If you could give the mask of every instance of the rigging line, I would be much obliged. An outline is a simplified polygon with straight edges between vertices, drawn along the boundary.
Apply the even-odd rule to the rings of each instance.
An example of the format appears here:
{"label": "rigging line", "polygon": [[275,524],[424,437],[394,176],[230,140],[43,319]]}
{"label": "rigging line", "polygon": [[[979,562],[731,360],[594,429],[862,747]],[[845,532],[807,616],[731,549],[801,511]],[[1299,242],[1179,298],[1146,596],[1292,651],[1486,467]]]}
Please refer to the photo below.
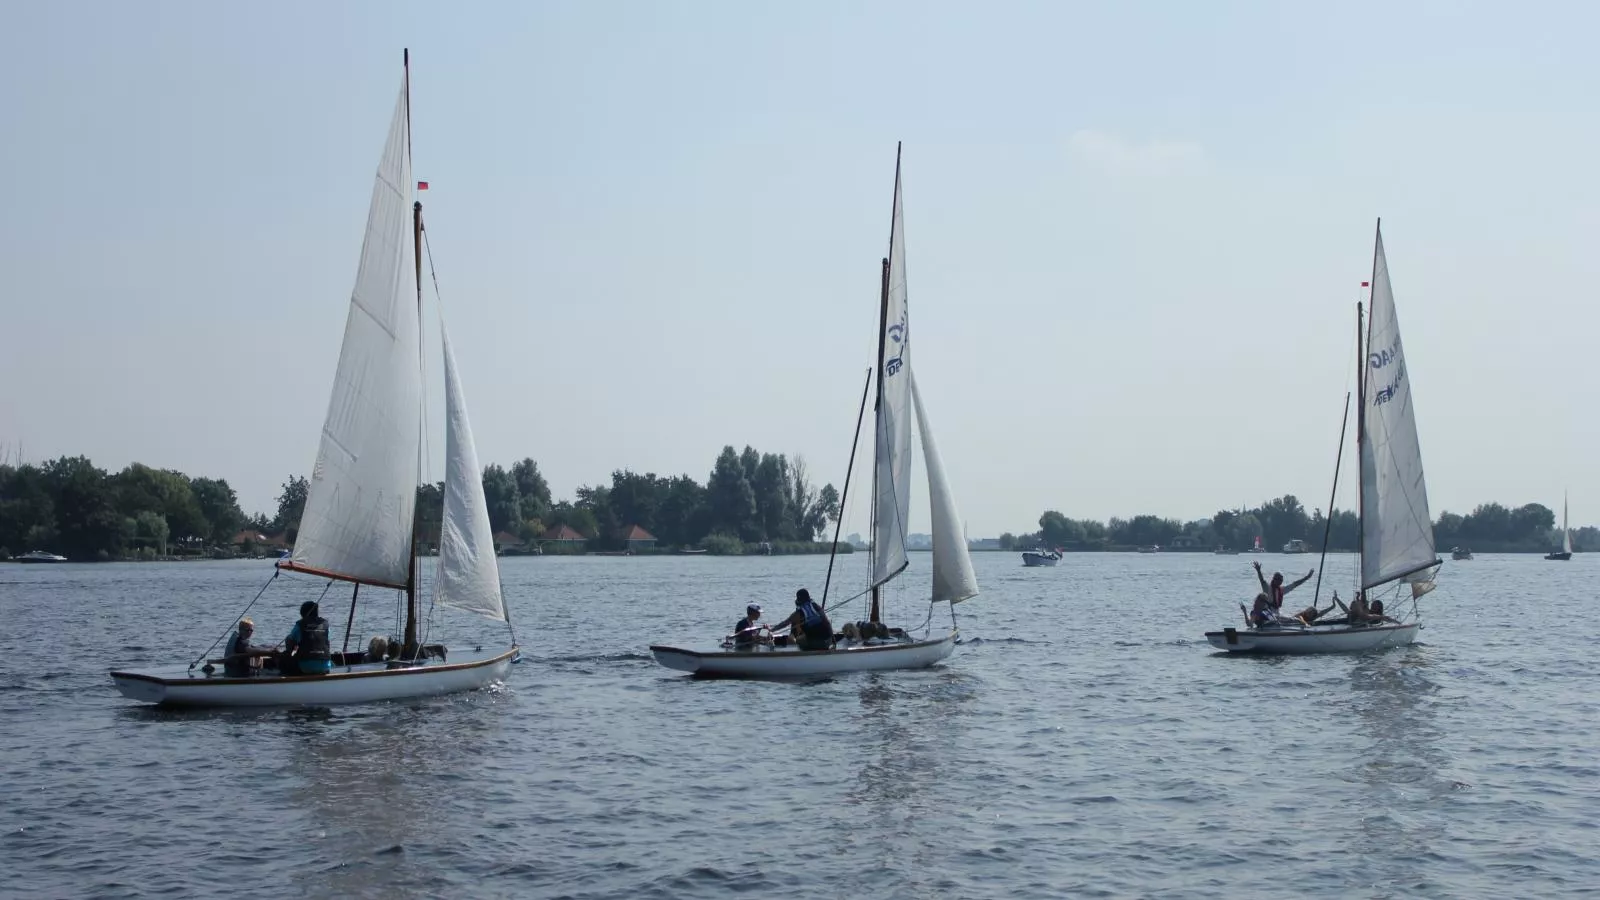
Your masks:
{"label": "rigging line", "polygon": [[255,603],[261,598],[272,583],[278,577],[279,571],[275,566],[272,575],[257,594],[238,615],[233,623],[195,660],[189,664],[188,669],[191,671],[210,654],[213,649],[227,636],[227,631],[233,629]]}

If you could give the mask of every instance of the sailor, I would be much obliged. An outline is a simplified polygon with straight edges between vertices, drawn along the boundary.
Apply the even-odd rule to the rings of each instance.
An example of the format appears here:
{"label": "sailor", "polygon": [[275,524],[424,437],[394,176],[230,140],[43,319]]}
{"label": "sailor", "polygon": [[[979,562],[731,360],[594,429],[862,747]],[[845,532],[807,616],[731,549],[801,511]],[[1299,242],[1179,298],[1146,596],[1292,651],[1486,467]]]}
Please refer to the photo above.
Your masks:
{"label": "sailor", "polygon": [[280,663],[280,671],[286,675],[326,675],[331,669],[331,656],[328,623],[318,613],[318,604],[313,601],[307,601],[300,606],[301,617],[286,638],[284,659]]}
{"label": "sailor", "polygon": [[760,604],[752,603],[747,606],[746,616],[737,623],[734,630],[734,644],[737,649],[753,649],[756,644],[772,644],[771,634],[764,624],[759,622],[762,611]]}
{"label": "sailor", "polygon": [[254,623],[249,617],[243,617],[239,622],[235,633],[228,643],[226,655],[223,660],[225,676],[233,678],[250,677],[256,674],[260,667],[260,657],[273,655],[276,651],[271,648],[258,647],[251,644],[250,639],[254,632]]}
{"label": "sailor", "polygon": [[1287,585],[1284,584],[1284,578],[1281,572],[1275,572],[1269,585],[1262,572],[1261,563],[1258,561],[1253,563],[1262,591],[1268,595],[1274,614],[1280,613],[1283,605],[1285,595],[1310,579],[1315,574],[1315,568],[1301,578]]}
{"label": "sailor", "polygon": [[796,611],[783,623],[790,628],[800,650],[824,650],[832,648],[833,632],[831,624],[821,606],[812,600],[807,590],[803,588],[796,592]]}

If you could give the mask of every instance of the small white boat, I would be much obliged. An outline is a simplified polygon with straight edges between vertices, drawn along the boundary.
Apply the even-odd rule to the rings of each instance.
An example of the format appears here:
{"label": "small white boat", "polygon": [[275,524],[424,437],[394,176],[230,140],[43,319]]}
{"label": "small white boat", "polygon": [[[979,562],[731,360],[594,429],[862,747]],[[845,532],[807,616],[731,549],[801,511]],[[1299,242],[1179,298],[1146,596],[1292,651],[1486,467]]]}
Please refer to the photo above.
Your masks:
{"label": "small white boat", "polygon": [[1458,546],[1451,549],[1453,560],[1457,561],[1472,560],[1473,556],[1472,551],[1468,548]]}
{"label": "small white boat", "polygon": [[67,557],[36,550],[17,557],[16,561],[20,563],[28,563],[32,564],[43,563],[64,563],[69,562]]}
{"label": "small white boat", "polygon": [[719,650],[697,651],[658,645],[650,648],[656,661],[667,668],[693,673],[701,677],[766,678],[815,677],[854,672],[925,668],[951,656],[957,632],[953,629],[947,635],[929,640],[876,643],[858,643],[829,650],[802,651],[789,647],[761,647],[751,650]]}
{"label": "small white boat", "polygon": [[1037,549],[1021,552],[1022,560],[1025,567],[1055,567],[1062,557],[1059,552]]}
{"label": "small white boat", "polygon": [[[1358,303],[1358,395],[1356,446],[1359,454],[1360,592],[1370,601],[1379,588],[1394,587],[1391,617],[1374,623],[1350,624],[1346,621],[1306,625],[1281,619],[1277,623],[1204,633],[1211,645],[1227,652],[1303,654],[1362,652],[1412,643],[1420,627],[1418,598],[1432,590],[1441,562],[1435,548],[1411,390],[1380,228],[1375,237],[1370,324],[1364,335],[1361,329],[1361,308]],[[1296,540],[1285,545],[1284,552],[1297,552],[1304,542]],[[1336,491],[1339,471],[1336,463],[1334,481]],[[1408,599],[1408,609],[1399,608]]]}
{"label": "small white boat", "polygon": [[1416,622],[1402,624],[1390,624],[1353,627],[1345,626],[1316,626],[1304,627],[1277,625],[1260,628],[1225,628],[1205,635],[1213,647],[1232,652],[1250,652],[1276,654],[1304,654],[1349,653],[1378,650],[1412,643],[1421,625]]}
{"label": "small white boat", "polygon": [[111,673],[118,690],[129,699],[171,706],[235,707],[250,706],[321,706],[426,697],[482,688],[504,679],[517,654],[516,649],[448,661],[429,660],[418,664],[359,663],[336,667],[327,675],[282,677],[270,675],[246,678],[215,677],[179,667],[166,670]]}
{"label": "small white boat", "polygon": [[1284,544],[1281,552],[1285,554],[1304,554],[1310,552],[1308,544],[1304,540],[1298,539],[1292,539]]}
{"label": "small white boat", "polygon": [[1561,550],[1546,554],[1545,559],[1555,561],[1570,561],[1573,553],[1570,529],[1568,525],[1568,504],[1564,496],[1562,527],[1562,536],[1563,540]]}
{"label": "small white boat", "polygon": [[[778,678],[820,676],[852,672],[925,668],[950,656],[957,636],[954,605],[978,595],[979,591],[962,526],[911,365],[899,154],[897,150],[889,255],[881,261],[880,316],[875,363],[864,386],[856,442],[872,383],[876,380],[874,481],[869,595],[866,624],[884,625],[882,587],[903,573],[909,565],[905,529],[910,510],[913,418],[920,436],[927,475],[931,525],[932,590],[930,604],[950,604],[951,626],[938,637],[929,624],[919,640],[894,629],[884,629],[895,637],[862,641],[836,637],[832,649],[803,651],[787,646],[699,651],[655,644],[650,649],[658,664],[704,677]],[[856,451],[853,444],[841,505],[846,507]],[[830,556],[830,581],[825,583],[821,602],[826,605],[834,558]],[[836,555],[842,522],[837,522],[833,546]]]}
{"label": "small white boat", "polygon": [[1158,545],[1152,545],[1148,546],[1142,546],[1138,548],[1138,553],[1157,553],[1161,551],[1161,547]]}
{"label": "small white boat", "polygon": [[[329,674],[283,676],[270,669],[250,677],[226,677],[210,662],[195,671],[210,649],[187,668],[111,671],[114,687],[131,700],[169,705],[210,706],[332,705],[420,697],[476,689],[502,678],[519,655],[513,631],[509,648],[448,659],[445,648],[420,643],[414,503],[422,478],[418,449],[423,437],[423,379],[420,266],[412,266],[423,235],[421,204],[412,202],[408,68],[377,174],[330,403],[293,553],[275,564],[278,569],[352,584],[348,622],[353,621],[357,599],[371,603],[372,590],[393,592],[404,608],[404,636],[395,661],[366,661],[364,653],[329,653],[334,665]],[[445,402],[445,471],[435,603],[510,623],[501,589],[486,499],[459,376],[441,311],[439,322]]]}

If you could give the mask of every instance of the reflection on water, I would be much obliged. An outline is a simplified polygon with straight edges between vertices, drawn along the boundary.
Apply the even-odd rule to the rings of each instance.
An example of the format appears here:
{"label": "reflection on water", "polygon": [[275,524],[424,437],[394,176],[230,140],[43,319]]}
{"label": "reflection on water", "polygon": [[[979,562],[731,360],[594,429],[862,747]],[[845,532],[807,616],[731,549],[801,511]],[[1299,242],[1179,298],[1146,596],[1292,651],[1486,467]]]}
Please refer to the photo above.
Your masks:
{"label": "reflection on water", "polygon": [[1358,827],[1347,832],[1344,847],[1364,883],[1371,885],[1413,886],[1426,882],[1426,871],[1445,832],[1432,812],[1438,798],[1455,790],[1458,784],[1440,774],[1448,761],[1439,744],[1442,737],[1433,701],[1440,688],[1429,676],[1432,663],[1427,646],[1411,645],[1405,649],[1362,656],[1350,672],[1350,698],[1365,745],[1347,769],[1346,778],[1359,787],[1358,808],[1365,810]]}

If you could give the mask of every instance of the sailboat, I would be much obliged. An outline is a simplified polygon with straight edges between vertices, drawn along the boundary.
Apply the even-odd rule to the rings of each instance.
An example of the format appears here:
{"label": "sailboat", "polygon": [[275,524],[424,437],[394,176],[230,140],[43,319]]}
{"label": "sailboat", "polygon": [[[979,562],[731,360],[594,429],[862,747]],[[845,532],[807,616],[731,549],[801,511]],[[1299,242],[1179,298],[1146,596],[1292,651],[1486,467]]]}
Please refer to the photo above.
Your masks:
{"label": "sailboat", "polygon": [[1548,560],[1565,561],[1571,560],[1572,552],[1571,535],[1568,523],[1568,502],[1564,494],[1562,526],[1562,550],[1548,553],[1544,558]]}
{"label": "sailboat", "polygon": [[[910,362],[900,155],[897,149],[889,256],[882,260],[876,364],[863,391],[857,438],[871,384],[875,382],[874,408],[873,536],[866,620],[851,628],[827,650],[798,651],[781,636],[771,646],[757,643],[753,649],[735,649],[729,640],[717,651],[699,651],[661,645],[650,646],[653,656],[662,666],[703,676],[738,677],[812,677],[850,672],[923,668],[940,662],[952,654],[958,633],[954,606],[980,593],[955,504]],[[951,623],[948,631],[934,633],[931,614],[920,639],[902,629],[885,627],[883,588],[908,569],[906,538],[911,492],[911,421],[915,415],[928,477],[932,535],[932,605],[950,604]],[[822,601],[826,607],[834,559],[831,555]],[[849,469],[853,471],[855,450],[853,445]]]}
{"label": "sailboat", "polygon": [[1375,242],[1369,320],[1364,335],[1358,303],[1358,380],[1357,441],[1360,465],[1359,510],[1360,518],[1359,589],[1371,601],[1380,590],[1393,589],[1383,620],[1315,619],[1311,625],[1282,621],[1258,627],[1247,620],[1246,628],[1229,628],[1205,633],[1212,647],[1232,652],[1303,654],[1368,651],[1412,643],[1421,626],[1417,599],[1432,589],[1441,562],[1436,553],[1414,413],[1414,407],[1379,222]]}
{"label": "sailboat", "polygon": [[[221,706],[326,705],[421,697],[480,688],[502,679],[519,654],[513,631],[508,649],[453,654],[420,636],[414,506],[421,477],[423,375],[421,336],[421,204],[412,201],[408,52],[404,79],[377,174],[333,390],[298,536],[291,556],[276,563],[273,579],[287,571],[352,585],[343,650],[334,653],[329,674],[283,676],[272,670],[248,678],[221,675],[214,659],[196,670],[209,651],[183,669],[110,672],[115,687],[129,699],[168,705]],[[441,313],[440,327],[446,400],[446,471],[434,602],[504,622],[511,628],[502,592],[479,468],[460,381]],[[396,591],[405,608],[404,637],[397,653],[368,659],[366,651],[348,649],[357,598],[366,601],[373,589]]]}

